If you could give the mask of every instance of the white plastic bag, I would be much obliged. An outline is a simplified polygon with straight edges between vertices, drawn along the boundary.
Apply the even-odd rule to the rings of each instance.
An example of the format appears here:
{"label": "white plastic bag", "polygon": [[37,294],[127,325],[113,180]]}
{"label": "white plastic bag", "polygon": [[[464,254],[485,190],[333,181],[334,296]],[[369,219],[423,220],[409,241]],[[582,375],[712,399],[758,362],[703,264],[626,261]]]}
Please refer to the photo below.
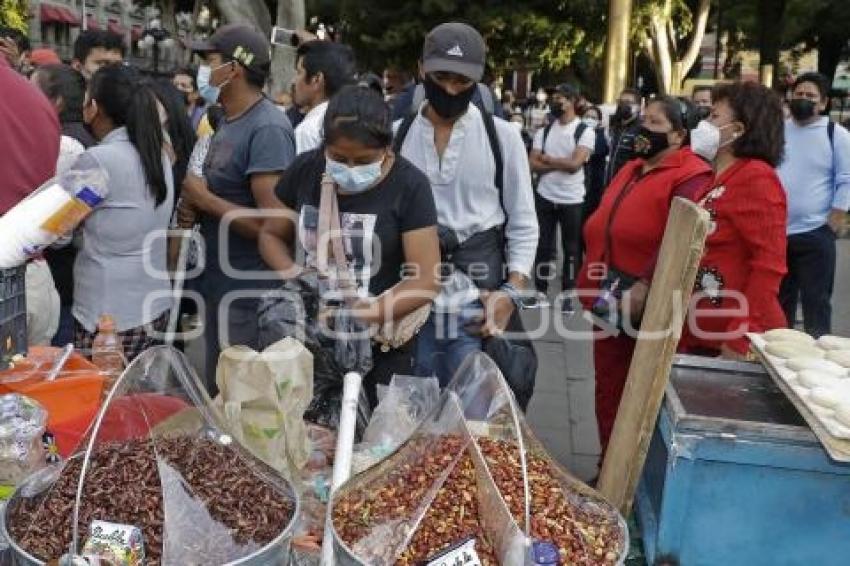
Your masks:
{"label": "white plastic bag", "polygon": [[0,218],[0,260],[0,270],[20,266],[28,259],[38,254],[79,225],[108,194],[108,175],[91,155],[87,153],[82,155],[68,171],[48,181]]}

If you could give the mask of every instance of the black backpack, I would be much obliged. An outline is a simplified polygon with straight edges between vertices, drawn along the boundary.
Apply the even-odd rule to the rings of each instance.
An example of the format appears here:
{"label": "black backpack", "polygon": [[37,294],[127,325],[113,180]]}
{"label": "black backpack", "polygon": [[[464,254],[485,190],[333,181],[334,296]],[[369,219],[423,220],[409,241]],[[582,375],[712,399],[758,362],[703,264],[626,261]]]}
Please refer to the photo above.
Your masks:
{"label": "black backpack", "polygon": [[[533,393],[538,365],[537,357],[532,342],[527,337],[509,340],[502,337],[495,337],[485,340],[483,351],[490,356],[500,369],[513,392],[522,411],[526,409]],[[479,90],[481,102],[475,104],[481,112],[495,164],[495,184],[498,190],[500,203],[507,222],[509,215],[504,202],[504,160],[497,134],[493,111],[496,105],[491,92],[487,86],[480,83],[476,86]],[[403,120],[396,133],[393,144],[394,153],[400,155],[404,141],[426,97],[423,85],[417,85],[409,113]],[[505,331],[515,334],[525,334],[518,308],[513,314]]]}

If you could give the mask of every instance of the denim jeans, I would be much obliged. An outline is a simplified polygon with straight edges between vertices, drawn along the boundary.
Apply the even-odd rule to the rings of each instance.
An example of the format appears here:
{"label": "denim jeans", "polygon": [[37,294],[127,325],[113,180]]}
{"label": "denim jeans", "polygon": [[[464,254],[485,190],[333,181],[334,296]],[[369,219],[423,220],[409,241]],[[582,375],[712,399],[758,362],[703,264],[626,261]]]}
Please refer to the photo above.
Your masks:
{"label": "denim jeans", "polygon": [[446,387],[451,381],[459,368],[469,355],[482,350],[482,341],[480,337],[467,331],[466,325],[481,316],[482,304],[477,301],[461,308],[459,312],[452,313],[432,312],[428,320],[418,334],[414,358],[414,375],[421,377],[437,376],[441,387]]}

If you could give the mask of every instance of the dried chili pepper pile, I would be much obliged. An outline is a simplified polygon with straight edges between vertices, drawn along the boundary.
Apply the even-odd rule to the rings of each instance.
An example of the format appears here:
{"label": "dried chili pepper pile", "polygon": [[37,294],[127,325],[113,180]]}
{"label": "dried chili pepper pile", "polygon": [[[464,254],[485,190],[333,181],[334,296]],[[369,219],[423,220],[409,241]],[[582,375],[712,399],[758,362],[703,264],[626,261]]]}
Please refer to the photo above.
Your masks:
{"label": "dried chili pepper pile", "polygon": [[[411,441],[396,455],[397,465],[391,465],[385,475],[345,494],[334,506],[334,523],[337,533],[358,558],[368,563],[393,561],[386,551],[400,548],[409,539],[395,562],[396,566],[410,566],[421,563],[449,546],[469,538],[476,538],[476,549],[482,564],[496,566],[499,562],[480,522],[477,471],[463,439],[455,436],[445,436],[438,441],[418,439]],[[554,543],[559,549],[562,564],[610,566],[618,560],[625,543],[617,513],[605,503],[586,494],[574,492],[563,484],[558,471],[547,458],[528,453],[529,479],[532,500],[531,533],[533,538]],[[476,439],[498,490],[518,525],[524,526],[524,492],[518,447],[513,443],[483,437]],[[424,513],[422,521],[414,525],[412,520]]]}

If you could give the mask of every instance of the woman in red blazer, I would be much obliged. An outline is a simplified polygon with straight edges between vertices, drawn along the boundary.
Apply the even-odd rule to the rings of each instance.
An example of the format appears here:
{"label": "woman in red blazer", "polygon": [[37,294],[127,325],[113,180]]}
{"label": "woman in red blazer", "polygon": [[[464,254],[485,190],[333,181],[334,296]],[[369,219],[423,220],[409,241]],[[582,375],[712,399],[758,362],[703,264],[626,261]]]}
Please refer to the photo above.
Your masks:
{"label": "woman in red blazer", "polygon": [[675,98],[664,97],[652,101],[646,109],[641,130],[635,141],[635,149],[639,157],[622,168],[606,190],[599,207],[585,224],[586,259],[579,276],[578,286],[583,307],[589,312],[595,322],[594,353],[596,380],[595,404],[599,431],[604,453],[614,422],[634,349],[639,317],[647,292],[673,197],[679,195],[691,196],[711,182],[712,174],[710,166],[686,147],[685,107]]}
{"label": "woman in red blazer", "polygon": [[781,99],[774,91],[755,83],[736,83],[719,86],[715,91],[711,116],[692,132],[692,149],[714,163],[715,181],[697,195],[697,201],[711,213],[712,223],[679,350],[689,353],[739,359],[745,357],[750,348],[745,332],[760,332],[787,325],[778,297],[780,283],[786,271],[786,231],[787,219],[786,194],[774,169],[781,160],[784,148],[784,131]]}

